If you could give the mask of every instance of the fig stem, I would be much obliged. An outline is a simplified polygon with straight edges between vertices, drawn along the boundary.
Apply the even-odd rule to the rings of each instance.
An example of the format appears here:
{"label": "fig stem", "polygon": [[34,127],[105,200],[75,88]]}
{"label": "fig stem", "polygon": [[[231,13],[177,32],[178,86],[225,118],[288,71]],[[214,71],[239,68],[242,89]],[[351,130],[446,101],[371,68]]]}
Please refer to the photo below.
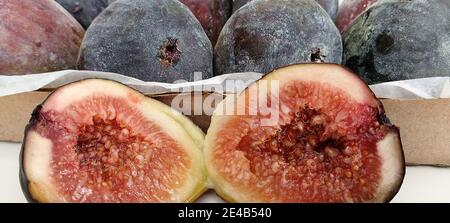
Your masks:
{"label": "fig stem", "polygon": [[323,58],[323,57],[327,57],[326,56],[321,54],[320,48],[318,48],[314,50],[311,50],[311,62],[316,63],[321,63],[325,62]]}

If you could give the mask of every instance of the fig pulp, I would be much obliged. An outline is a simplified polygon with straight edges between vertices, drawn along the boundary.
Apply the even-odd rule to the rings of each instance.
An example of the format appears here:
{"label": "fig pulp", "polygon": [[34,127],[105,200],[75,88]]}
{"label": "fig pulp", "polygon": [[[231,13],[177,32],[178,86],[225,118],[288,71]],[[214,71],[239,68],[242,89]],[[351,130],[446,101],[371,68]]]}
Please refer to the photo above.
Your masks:
{"label": "fig pulp", "polygon": [[256,0],[249,3],[234,13],[225,25],[215,46],[214,69],[215,75],[239,72],[251,72],[266,73],[276,68],[296,63],[309,62],[311,58],[311,53],[319,49],[326,62],[341,63],[342,55],[342,43],[340,34],[333,22],[319,4],[311,0]]}
{"label": "fig pulp", "polygon": [[21,157],[21,184],[29,201],[46,202],[186,202],[195,200],[206,188],[206,177],[201,150],[204,136],[200,129],[189,120],[166,105],[149,98],[132,89],[113,81],[90,79],[63,86],[52,93],[43,104],[37,107],[26,130]]}
{"label": "fig pulp", "polygon": [[40,73],[75,68],[77,58],[79,49],[84,33],[82,26],[63,8],[53,0],[41,0],[37,1],[27,0],[2,0],[0,3],[0,75],[15,75],[35,73]]}
{"label": "fig pulp", "polygon": [[171,83],[179,80],[194,81],[194,72],[200,72],[204,79],[212,77],[213,67],[213,56],[211,44],[201,25],[194,15],[190,12],[188,7],[176,0],[117,0],[108,6],[93,22],[87,31],[82,43],[78,63],[78,68],[84,70],[93,70],[119,73],[145,81],[151,81]]}
{"label": "fig pulp", "polygon": [[390,201],[400,188],[405,173],[405,161],[398,129],[389,123],[381,104],[364,82],[348,70],[338,65],[328,64],[300,64],[278,69],[265,77],[238,95],[228,97],[219,104],[214,114],[205,140],[204,153],[206,165],[210,178],[217,193],[227,201],[238,202],[383,202]]}

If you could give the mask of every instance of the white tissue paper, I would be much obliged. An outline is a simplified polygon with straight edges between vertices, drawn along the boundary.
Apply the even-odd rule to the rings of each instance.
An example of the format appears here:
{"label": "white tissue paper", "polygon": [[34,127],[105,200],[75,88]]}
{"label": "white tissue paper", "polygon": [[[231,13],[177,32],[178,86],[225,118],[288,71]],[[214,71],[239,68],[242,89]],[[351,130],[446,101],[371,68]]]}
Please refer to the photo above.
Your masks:
{"label": "white tissue paper", "polygon": [[[152,82],[145,82],[119,74],[100,72],[67,70],[56,72],[15,76],[0,76],[0,96],[4,96],[33,91],[41,89],[53,89],[66,84],[76,81],[89,78],[101,78],[114,80],[127,85],[147,95],[161,94],[172,92],[211,91],[222,93],[232,93],[239,92],[255,81],[261,78],[264,75],[257,73],[241,73],[227,74],[204,80],[171,84]],[[370,86],[378,98],[391,99],[427,99],[450,98],[450,77],[436,77],[432,78],[427,78],[401,81],[389,82]],[[233,81],[234,85],[226,84],[227,81]]]}
{"label": "white tissue paper", "polygon": [[[255,73],[238,73],[222,75],[209,79],[190,82],[182,81],[172,84],[153,82],[146,82],[119,74],[93,71],[86,71],[66,70],[57,72],[12,76],[4,76],[0,75],[0,97],[15,94],[29,92],[41,89],[53,89],[72,82],[90,78],[97,78],[108,79],[123,83],[147,95],[153,95],[174,92],[208,91],[222,93],[232,93],[241,91],[256,80],[261,78],[263,74]],[[225,84],[228,81],[232,81],[238,85]]]}
{"label": "white tissue paper", "polygon": [[378,84],[370,86],[372,90],[378,98],[393,99],[429,99],[450,98],[450,77],[435,77],[431,78],[426,78],[409,80],[390,82]]}

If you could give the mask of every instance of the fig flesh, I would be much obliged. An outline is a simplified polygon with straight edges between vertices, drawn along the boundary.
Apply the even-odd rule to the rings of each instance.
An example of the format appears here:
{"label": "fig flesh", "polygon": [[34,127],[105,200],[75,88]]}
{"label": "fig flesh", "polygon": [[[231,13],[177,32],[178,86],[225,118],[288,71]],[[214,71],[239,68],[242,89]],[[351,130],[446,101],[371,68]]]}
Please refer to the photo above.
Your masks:
{"label": "fig flesh", "polygon": [[212,117],[211,125],[206,136],[204,150],[205,161],[209,176],[217,193],[227,201],[238,202],[286,202],[290,203],[305,202],[386,202],[391,200],[401,186],[405,171],[405,161],[398,129],[390,124],[384,113],[382,105],[363,81],[350,71],[338,65],[330,64],[300,64],[277,69],[238,95],[228,97],[220,103]]}
{"label": "fig flesh", "polygon": [[206,188],[206,177],[201,150],[204,136],[200,129],[188,119],[160,102],[146,97],[138,92],[121,84],[106,80],[90,79],[73,83],[62,87],[53,92],[43,104],[37,107],[26,130],[21,157],[21,182],[24,191],[30,201],[43,202],[132,202],[189,202],[195,200]]}

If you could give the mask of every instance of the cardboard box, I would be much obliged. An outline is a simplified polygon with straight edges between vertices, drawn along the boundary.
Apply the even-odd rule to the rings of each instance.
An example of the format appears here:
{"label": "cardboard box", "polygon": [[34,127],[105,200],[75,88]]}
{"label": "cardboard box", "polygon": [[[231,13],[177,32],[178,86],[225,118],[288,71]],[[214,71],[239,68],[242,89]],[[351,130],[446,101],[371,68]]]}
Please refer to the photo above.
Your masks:
{"label": "cardboard box", "polygon": [[450,99],[427,99],[425,100],[382,100],[387,114],[392,123],[400,128],[401,137],[406,160],[409,165],[423,165],[446,166],[450,166]]}
{"label": "cardboard box", "polygon": [[[433,100],[382,100],[388,116],[395,125],[399,126],[407,163],[413,165],[421,165],[450,166],[450,99],[437,99]],[[25,126],[28,122],[32,111],[37,105],[42,103],[49,94],[48,90],[31,92],[2,97],[0,97],[0,141],[21,142],[23,138],[23,133]],[[206,115],[194,115],[189,117],[206,132],[210,121],[210,117]],[[171,105],[173,98],[179,94],[164,94],[162,95],[154,95],[151,97]],[[188,93],[181,95],[192,102],[192,106],[196,106],[192,99],[194,94],[202,94],[202,98],[212,93]],[[219,101],[225,96],[214,93],[214,97]]]}

